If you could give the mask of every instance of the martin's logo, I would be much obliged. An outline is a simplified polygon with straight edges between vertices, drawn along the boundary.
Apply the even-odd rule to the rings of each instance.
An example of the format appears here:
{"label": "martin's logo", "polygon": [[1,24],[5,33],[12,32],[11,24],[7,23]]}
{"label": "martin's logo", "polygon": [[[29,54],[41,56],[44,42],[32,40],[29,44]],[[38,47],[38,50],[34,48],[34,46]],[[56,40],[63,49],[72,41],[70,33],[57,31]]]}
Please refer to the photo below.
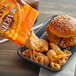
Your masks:
{"label": "martin's logo", "polygon": [[9,31],[14,22],[14,14],[15,14],[17,10],[13,8],[12,8],[7,15],[5,15],[1,21],[0,25],[1,31],[5,33],[7,31]]}

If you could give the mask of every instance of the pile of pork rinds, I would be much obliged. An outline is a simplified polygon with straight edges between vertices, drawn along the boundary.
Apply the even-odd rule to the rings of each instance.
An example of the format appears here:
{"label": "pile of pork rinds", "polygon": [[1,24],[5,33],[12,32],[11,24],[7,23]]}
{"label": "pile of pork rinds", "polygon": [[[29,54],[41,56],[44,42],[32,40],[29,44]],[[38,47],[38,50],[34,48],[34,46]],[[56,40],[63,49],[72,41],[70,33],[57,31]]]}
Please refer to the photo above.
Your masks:
{"label": "pile of pork rinds", "polygon": [[32,31],[31,35],[28,41],[29,45],[26,46],[31,50],[25,50],[22,54],[22,55],[27,57],[35,61],[45,65],[47,66],[51,65],[49,66],[53,69],[60,69],[67,61],[71,55],[71,52],[65,49],[62,51],[59,47],[59,46],[53,43],[50,43],[50,49],[49,47],[49,43],[46,41],[42,39],[40,39],[35,35],[33,31]]}

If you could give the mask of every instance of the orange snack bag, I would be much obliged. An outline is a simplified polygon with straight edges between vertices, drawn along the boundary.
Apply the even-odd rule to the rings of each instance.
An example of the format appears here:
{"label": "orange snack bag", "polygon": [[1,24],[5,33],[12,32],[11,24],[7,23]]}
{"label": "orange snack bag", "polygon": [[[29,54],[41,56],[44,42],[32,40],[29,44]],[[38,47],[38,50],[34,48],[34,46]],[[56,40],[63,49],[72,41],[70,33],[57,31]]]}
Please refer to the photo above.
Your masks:
{"label": "orange snack bag", "polygon": [[24,3],[26,4],[22,6],[15,1],[17,0],[0,0],[0,36],[3,37],[7,38],[20,45],[23,46],[25,45],[26,41],[30,35],[30,31],[33,25],[35,20],[37,17],[39,13],[39,12],[30,6],[26,3]]}

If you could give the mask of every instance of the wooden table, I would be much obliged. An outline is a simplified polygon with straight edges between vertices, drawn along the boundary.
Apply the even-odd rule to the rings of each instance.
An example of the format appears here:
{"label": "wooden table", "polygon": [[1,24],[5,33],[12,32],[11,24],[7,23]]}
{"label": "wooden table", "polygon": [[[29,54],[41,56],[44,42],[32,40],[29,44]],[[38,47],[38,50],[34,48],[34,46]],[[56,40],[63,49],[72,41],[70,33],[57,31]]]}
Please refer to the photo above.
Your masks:
{"label": "wooden table", "polygon": [[[39,68],[38,66],[24,60],[17,55],[17,50],[20,46],[16,44],[9,40],[10,41],[8,41],[4,43],[0,44],[0,76],[38,76],[39,72]],[[70,15],[76,18],[76,1],[74,0],[40,0],[39,11],[40,11],[40,15],[39,15],[37,23],[35,25],[39,24],[47,20],[50,16],[54,15],[58,15],[65,14]]]}

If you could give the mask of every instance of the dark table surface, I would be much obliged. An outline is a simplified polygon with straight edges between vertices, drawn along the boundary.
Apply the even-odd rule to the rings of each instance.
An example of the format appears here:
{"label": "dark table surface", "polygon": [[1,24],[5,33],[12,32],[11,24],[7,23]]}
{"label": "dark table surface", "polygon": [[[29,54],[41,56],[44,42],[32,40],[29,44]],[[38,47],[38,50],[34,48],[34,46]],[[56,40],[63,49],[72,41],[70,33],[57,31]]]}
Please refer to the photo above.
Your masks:
{"label": "dark table surface", "polygon": [[[4,43],[0,44],[0,76],[38,76],[39,72],[39,67],[36,65],[26,61],[21,58],[17,55],[17,50],[20,46],[16,44],[9,40],[10,41],[8,41]],[[34,25],[40,24],[47,20],[50,16],[55,15],[60,15],[65,14],[70,15],[76,18],[76,0],[40,0],[39,11],[40,11],[40,15],[39,15],[37,23]]]}

